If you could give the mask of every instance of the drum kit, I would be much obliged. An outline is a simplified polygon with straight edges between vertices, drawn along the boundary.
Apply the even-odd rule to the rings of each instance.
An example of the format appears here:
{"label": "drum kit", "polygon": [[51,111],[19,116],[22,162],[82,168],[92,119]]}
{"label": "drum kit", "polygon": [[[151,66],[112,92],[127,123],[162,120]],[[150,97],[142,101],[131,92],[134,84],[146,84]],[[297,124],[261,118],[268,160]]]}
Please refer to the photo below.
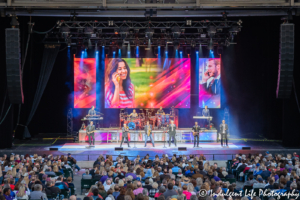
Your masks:
{"label": "drum kit", "polygon": [[124,122],[125,123],[127,124],[130,130],[142,130],[147,123],[148,120],[152,126],[156,129],[161,129],[162,127],[166,127],[169,123],[170,125],[170,120],[174,120],[174,116],[169,114],[161,114],[155,113],[154,115],[154,109],[140,109],[140,113],[137,113],[137,117],[128,116],[130,115],[122,109],[121,108],[120,117],[120,127],[122,127]]}

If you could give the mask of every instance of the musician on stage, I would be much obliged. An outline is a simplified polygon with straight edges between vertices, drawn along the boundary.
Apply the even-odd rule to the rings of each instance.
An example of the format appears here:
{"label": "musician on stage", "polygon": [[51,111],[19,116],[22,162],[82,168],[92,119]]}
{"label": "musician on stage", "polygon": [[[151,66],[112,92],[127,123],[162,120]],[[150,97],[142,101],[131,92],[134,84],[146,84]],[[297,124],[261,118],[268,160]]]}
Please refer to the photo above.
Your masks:
{"label": "musician on stage", "polygon": [[90,124],[87,126],[86,131],[87,135],[89,139],[89,144],[91,147],[92,140],[93,142],[93,147],[95,144],[95,134],[94,136],[95,126],[93,125],[93,121],[90,121]]}
{"label": "musician on stage", "polygon": [[[202,113],[203,117],[210,117],[210,112],[208,108],[208,106],[204,106],[206,107],[202,110]],[[209,124],[210,120],[208,119],[206,120],[202,120],[206,123],[203,124],[203,126],[207,126]]]}
{"label": "musician on stage", "polygon": [[94,110],[94,106],[92,106],[90,110],[88,112],[88,116],[95,116],[96,115],[96,111]]}
{"label": "musician on stage", "polygon": [[122,139],[120,147],[122,147],[123,141],[124,143],[124,138],[126,138],[128,145],[129,148],[130,146],[128,138],[129,129],[127,125],[127,124],[124,123],[123,127],[122,128]]}
{"label": "musician on stage", "polygon": [[129,116],[129,117],[136,118],[138,117],[138,112],[137,114],[135,108],[133,111]]}
{"label": "musician on stage", "polygon": [[224,141],[224,145],[225,147],[225,142],[227,147],[228,147],[228,126],[229,125],[225,124],[225,120],[222,120],[222,124],[221,122],[220,127],[221,141],[221,145],[223,148],[223,143]]}
{"label": "musician on stage", "polygon": [[173,120],[171,120],[171,124],[169,126],[169,131],[168,129],[169,137],[169,148],[171,145],[171,141],[172,137],[174,139],[174,143],[177,148],[176,133],[176,125],[175,125]]}
{"label": "musician on stage", "polygon": [[144,127],[145,133],[145,146],[143,147],[146,147],[148,138],[149,136],[152,143],[153,147],[155,147],[154,142],[152,135],[152,127],[149,123],[149,121],[147,121],[147,125]]}
{"label": "musician on stage", "polygon": [[200,137],[199,133],[200,131],[200,125],[199,127],[198,122],[195,122],[195,126],[193,126],[192,131],[193,129],[194,143],[194,147],[196,147],[196,140],[197,142],[197,147],[199,147],[199,143]]}
{"label": "musician on stage", "polygon": [[165,114],[162,108],[162,106],[160,106],[160,108],[157,112],[157,114]]}

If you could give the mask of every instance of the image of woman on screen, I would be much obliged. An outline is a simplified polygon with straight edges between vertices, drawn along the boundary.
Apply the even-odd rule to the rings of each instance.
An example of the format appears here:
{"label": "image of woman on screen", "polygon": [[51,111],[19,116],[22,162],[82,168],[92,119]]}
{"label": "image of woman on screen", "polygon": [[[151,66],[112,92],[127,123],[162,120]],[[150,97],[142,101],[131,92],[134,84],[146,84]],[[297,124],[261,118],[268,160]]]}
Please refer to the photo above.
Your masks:
{"label": "image of woman on screen", "polygon": [[130,69],[128,65],[124,59],[118,58],[113,58],[108,64],[108,66],[106,66],[105,79],[106,83],[105,84],[105,107],[108,108],[133,108],[134,106],[134,101],[135,93],[134,86],[131,81],[130,76]]}

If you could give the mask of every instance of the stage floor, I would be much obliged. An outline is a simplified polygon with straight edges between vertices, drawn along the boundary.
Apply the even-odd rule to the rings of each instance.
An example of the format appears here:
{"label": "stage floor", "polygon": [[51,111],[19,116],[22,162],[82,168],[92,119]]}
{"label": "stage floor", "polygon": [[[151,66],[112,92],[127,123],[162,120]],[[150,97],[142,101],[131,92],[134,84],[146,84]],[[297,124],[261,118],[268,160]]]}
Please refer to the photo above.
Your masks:
{"label": "stage floor", "polygon": [[[142,157],[148,154],[152,157],[156,155],[162,156],[164,154],[172,155],[173,154],[181,155],[200,154],[204,154],[208,160],[225,160],[232,159],[238,153],[245,154],[249,154],[265,153],[265,151],[269,151],[273,154],[278,153],[291,153],[295,151],[300,153],[299,147],[291,148],[287,148],[282,145],[280,141],[276,141],[266,140],[265,138],[257,139],[259,136],[255,138],[243,138],[233,137],[229,139],[229,148],[222,148],[219,142],[200,142],[200,148],[193,148],[193,143],[188,142],[184,143],[178,143],[176,148],[173,142],[170,148],[166,142],[166,149],[163,142],[156,142],[154,148],[150,142],[148,142],[147,147],[144,147],[144,142],[130,142],[131,148],[127,148],[127,143],[123,144],[123,151],[115,151],[115,147],[120,147],[120,143],[116,143],[96,142],[94,148],[89,148],[87,142],[73,142],[73,138],[69,138],[60,134],[53,134],[51,138],[48,134],[41,134],[30,140],[15,140],[15,146],[10,149],[0,150],[0,154],[5,154],[13,153],[22,155],[27,154],[33,155],[35,153],[44,154],[48,155],[49,154],[58,155],[71,153],[79,161],[95,161],[100,154],[109,154],[115,156],[121,154],[130,158],[135,158],[138,154]],[[187,151],[179,151],[177,147],[187,147]],[[251,150],[243,150],[242,147],[251,147]],[[50,151],[50,148],[57,148],[54,150]]]}

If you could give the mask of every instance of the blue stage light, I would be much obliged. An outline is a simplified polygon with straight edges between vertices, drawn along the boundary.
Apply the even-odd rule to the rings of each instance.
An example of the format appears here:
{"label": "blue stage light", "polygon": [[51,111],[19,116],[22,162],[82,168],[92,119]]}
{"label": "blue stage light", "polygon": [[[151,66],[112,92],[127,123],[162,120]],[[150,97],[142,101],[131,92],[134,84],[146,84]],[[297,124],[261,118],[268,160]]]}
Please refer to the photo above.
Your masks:
{"label": "blue stage light", "polygon": [[196,51],[196,55],[197,54],[200,52]]}

